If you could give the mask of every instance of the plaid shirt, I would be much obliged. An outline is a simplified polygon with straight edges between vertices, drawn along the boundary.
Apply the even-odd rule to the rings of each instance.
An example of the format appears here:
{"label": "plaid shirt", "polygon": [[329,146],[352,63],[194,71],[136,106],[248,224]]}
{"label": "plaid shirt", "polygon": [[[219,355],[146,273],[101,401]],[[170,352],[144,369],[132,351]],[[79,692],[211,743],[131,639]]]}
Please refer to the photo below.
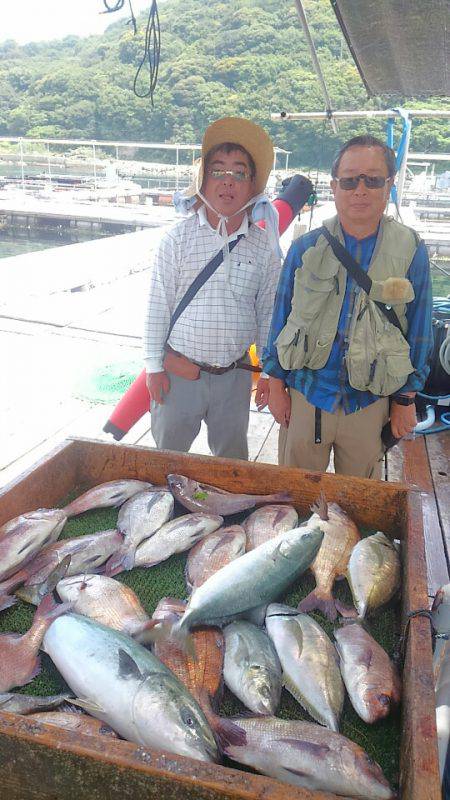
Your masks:
{"label": "plaid shirt", "polygon": [[[295,271],[302,266],[302,256],[311,247],[315,246],[320,234],[319,228],[301,237],[292,244],[285,260],[279,283],[268,341],[263,353],[264,370],[268,375],[283,379],[286,385],[301,392],[309,403],[325,411],[334,412],[341,406],[346,414],[352,413],[373,403],[379,397],[371,393],[357,390],[350,386],[346,366],[345,356],[348,348],[350,324],[356,298],[361,290],[354,280],[347,274],[346,290],[340,314],[336,336],[327,362],[323,368],[316,370],[306,368],[287,372],[280,366],[275,341],[285,325],[291,310]],[[414,368],[406,383],[398,392],[420,391],[423,387],[430,369],[428,362],[433,345],[432,322],[432,297],[430,271],[428,255],[425,245],[420,242],[406,276],[414,287],[415,299],[407,305],[406,315],[408,326],[407,340],[410,347],[410,358]],[[366,272],[369,267],[376,240],[377,234],[358,240],[344,232],[346,248]]]}

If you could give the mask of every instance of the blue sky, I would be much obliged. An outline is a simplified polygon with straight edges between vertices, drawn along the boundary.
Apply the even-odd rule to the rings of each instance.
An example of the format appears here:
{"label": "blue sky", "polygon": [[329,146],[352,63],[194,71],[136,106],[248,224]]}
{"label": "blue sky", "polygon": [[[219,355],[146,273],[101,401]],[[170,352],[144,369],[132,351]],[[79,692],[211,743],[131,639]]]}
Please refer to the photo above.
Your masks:
{"label": "blue sky", "polygon": [[[0,40],[13,39],[22,44],[32,41],[43,41],[72,35],[85,36],[102,33],[110,23],[122,20],[125,25],[130,16],[128,0],[126,0],[122,11],[110,14],[100,14],[105,8],[103,0],[1,0],[0,25]],[[135,15],[150,8],[151,0],[131,0]],[[114,0],[109,0],[109,6],[114,5]]]}

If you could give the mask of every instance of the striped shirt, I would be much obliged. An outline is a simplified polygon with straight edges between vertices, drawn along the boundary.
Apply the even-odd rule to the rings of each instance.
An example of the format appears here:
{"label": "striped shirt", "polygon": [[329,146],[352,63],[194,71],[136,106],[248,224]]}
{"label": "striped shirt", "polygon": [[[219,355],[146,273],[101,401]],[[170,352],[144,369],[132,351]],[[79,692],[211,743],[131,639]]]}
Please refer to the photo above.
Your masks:
{"label": "striped shirt", "polygon": [[[309,403],[325,411],[334,412],[341,406],[346,414],[352,413],[371,404],[379,398],[374,394],[354,389],[349,383],[345,359],[348,346],[350,325],[355,301],[361,289],[351,277],[347,274],[346,290],[340,314],[336,336],[327,362],[322,369],[312,370],[307,368],[286,372],[279,364],[275,341],[283,328],[290,313],[294,284],[295,271],[302,266],[302,256],[311,247],[315,245],[320,234],[319,228],[301,237],[292,244],[285,260],[279,283],[268,342],[263,354],[264,371],[274,377],[283,379],[286,385],[301,392]],[[420,242],[406,276],[414,287],[415,299],[407,305],[406,315],[408,326],[407,340],[410,347],[410,357],[414,370],[398,393],[420,391],[423,387],[429,372],[428,363],[433,344],[432,323],[432,297],[429,260],[425,244]],[[375,245],[377,234],[358,240],[344,232],[346,248],[365,271],[369,268]]]}
{"label": "striped shirt", "polygon": [[[276,289],[280,272],[280,259],[270,249],[266,232],[248,221],[246,215],[239,229],[228,237],[230,243],[241,233],[244,237],[229,254],[229,262],[225,259],[179,317],[169,337],[169,343],[172,348],[194,361],[215,366],[227,366],[242,356],[254,341],[261,350],[267,340]],[[163,236],[156,254],[151,274],[144,334],[144,358],[146,371],[150,373],[161,371],[170,319],[178,304],[195,278],[212,258],[222,249],[223,239],[208,222],[203,206],[199,212],[179,222]]]}

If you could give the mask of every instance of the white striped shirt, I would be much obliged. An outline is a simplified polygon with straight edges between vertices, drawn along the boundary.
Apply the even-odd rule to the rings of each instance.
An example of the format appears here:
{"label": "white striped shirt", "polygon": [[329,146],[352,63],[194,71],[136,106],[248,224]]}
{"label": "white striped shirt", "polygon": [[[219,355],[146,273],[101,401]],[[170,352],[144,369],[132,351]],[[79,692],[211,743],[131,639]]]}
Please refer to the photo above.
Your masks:
{"label": "white striped shirt", "polygon": [[[229,264],[224,261],[202,287],[178,319],[168,340],[172,348],[194,361],[216,366],[227,366],[242,356],[252,343],[256,342],[259,352],[266,343],[268,335],[280,269],[280,259],[270,249],[266,232],[248,221],[245,215],[241,228],[228,237],[230,243],[242,232],[244,237],[231,252]],[[207,220],[203,206],[198,212],[178,223],[164,235],[157,250],[151,274],[144,333],[144,360],[147,373],[161,372],[170,319],[179,302],[195,278],[222,247],[223,240]]]}

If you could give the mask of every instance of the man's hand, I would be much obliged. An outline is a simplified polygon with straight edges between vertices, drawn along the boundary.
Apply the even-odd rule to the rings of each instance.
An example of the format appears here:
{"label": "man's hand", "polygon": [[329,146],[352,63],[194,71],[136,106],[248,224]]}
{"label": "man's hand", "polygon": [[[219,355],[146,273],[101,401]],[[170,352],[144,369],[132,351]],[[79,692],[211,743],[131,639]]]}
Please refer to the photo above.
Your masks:
{"label": "man's hand", "polygon": [[165,371],[154,373],[147,373],[146,378],[146,385],[152,400],[159,404],[163,404],[164,401],[163,396],[168,394],[170,389],[170,379]]}
{"label": "man's hand", "polygon": [[417,423],[415,404],[413,404],[406,406],[398,404],[393,399],[391,406],[390,415],[391,429],[394,437],[400,439],[412,431],[415,427]]}
{"label": "man's hand", "polygon": [[267,406],[269,399],[269,379],[267,378],[260,377],[257,383],[255,397],[255,404],[257,405],[258,411],[260,411]]}
{"label": "man's hand", "polygon": [[283,381],[276,378],[269,378],[269,399],[268,401],[269,409],[276,421],[283,427],[288,427],[290,419],[291,407],[291,399],[285,386]]}

